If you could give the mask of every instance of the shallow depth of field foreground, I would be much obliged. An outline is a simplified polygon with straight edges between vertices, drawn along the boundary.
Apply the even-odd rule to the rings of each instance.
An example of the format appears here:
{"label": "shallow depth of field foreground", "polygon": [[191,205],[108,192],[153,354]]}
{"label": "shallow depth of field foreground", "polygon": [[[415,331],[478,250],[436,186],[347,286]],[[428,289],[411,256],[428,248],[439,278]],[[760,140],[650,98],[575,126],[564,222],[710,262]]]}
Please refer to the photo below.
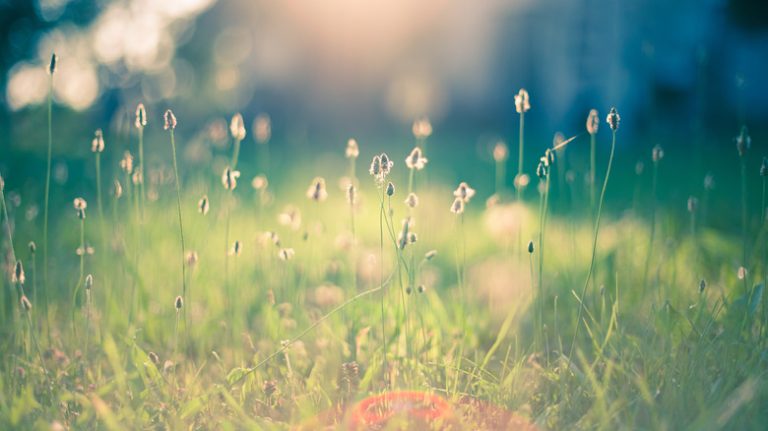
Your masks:
{"label": "shallow depth of field foreground", "polygon": [[33,2],[35,7],[7,6],[0,41],[3,99],[0,111],[0,429],[508,430],[633,429],[674,430],[763,429],[768,421],[768,217],[768,87],[762,79],[768,22],[763,6],[737,1],[703,7],[679,6],[663,29],[649,24],[667,12],[658,5],[607,2],[604,9],[580,10],[526,3],[404,2],[222,2],[199,0],[165,4],[128,0],[117,2]]}

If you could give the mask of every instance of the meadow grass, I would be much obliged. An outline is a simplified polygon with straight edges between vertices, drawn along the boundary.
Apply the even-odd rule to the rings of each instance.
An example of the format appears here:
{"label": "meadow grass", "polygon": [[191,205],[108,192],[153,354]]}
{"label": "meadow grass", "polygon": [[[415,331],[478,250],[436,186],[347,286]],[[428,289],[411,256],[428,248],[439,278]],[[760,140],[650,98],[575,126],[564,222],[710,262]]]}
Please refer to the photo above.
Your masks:
{"label": "meadow grass", "polygon": [[[618,113],[609,114],[611,147],[605,167],[595,167],[594,143],[603,137],[588,126],[589,142],[578,134],[548,149],[541,161],[542,193],[538,204],[504,196],[506,148],[489,155],[495,164],[473,170],[467,179],[433,175],[427,185],[420,169],[431,169],[422,150],[407,152],[406,143],[380,149],[351,143],[330,167],[311,160],[290,160],[290,166],[273,165],[274,176],[253,181],[254,188],[235,187],[239,173],[261,175],[259,159],[237,161],[244,132],[242,117],[232,133],[233,155],[211,147],[226,173],[221,177],[178,157],[195,128],[165,113],[172,152],[165,159],[174,181],[152,181],[150,164],[137,166],[156,198],[142,200],[143,181],[131,182],[132,158],[124,156],[120,166],[101,166],[98,179],[51,202],[95,195],[101,201],[100,179],[124,175],[125,199],[119,182],[114,185],[111,220],[98,220],[109,229],[86,229],[85,199],[52,211],[52,280],[74,289],[50,289],[50,307],[35,308],[16,269],[3,278],[0,383],[0,429],[181,429],[316,429],[326,425],[347,430],[344,414],[368,396],[414,391],[447,400],[456,413],[449,425],[433,422],[432,428],[491,429],[489,407],[511,414],[533,429],[760,429],[768,418],[765,357],[768,314],[757,274],[766,274],[764,245],[751,247],[744,258],[742,229],[714,229],[689,199],[689,211],[659,211],[659,228],[643,214],[618,208],[613,201],[629,188],[611,176],[617,144]],[[553,154],[566,145],[580,176],[594,181],[596,169],[605,170],[601,192],[592,205],[592,187],[549,187]],[[25,220],[15,206],[6,206],[2,182],[3,236],[14,266],[18,260],[11,241],[33,242],[41,235],[34,220]],[[372,181],[356,181],[355,161],[360,154],[373,155]],[[683,209],[686,202],[668,202],[642,186],[640,199]],[[660,263],[654,277],[658,291],[644,289],[649,270],[645,255]],[[261,130],[256,142],[280,154],[279,140]],[[570,193],[585,205],[556,206],[558,193]],[[182,215],[196,207],[207,219],[182,225]],[[710,216],[724,211],[722,199],[707,197]],[[116,140],[103,153],[120,155],[129,148]],[[89,256],[86,237],[108,245]],[[522,238],[535,238],[526,251],[509,249]],[[416,149],[433,132],[421,124]],[[760,217],[758,229],[765,230],[763,207],[741,227]],[[236,235],[235,264],[231,265],[229,233]],[[747,184],[766,180],[744,169]],[[337,190],[334,171],[348,175]],[[764,202],[764,191],[744,198]],[[27,179],[4,177],[14,187]],[[665,239],[663,246],[647,240],[655,235]],[[181,246],[181,290],[177,268]],[[492,195],[485,209],[477,202]],[[188,295],[194,277],[194,302]],[[671,178],[658,171],[659,183]],[[393,220],[404,220],[399,233]],[[228,249],[219,247],[224,234]]]}

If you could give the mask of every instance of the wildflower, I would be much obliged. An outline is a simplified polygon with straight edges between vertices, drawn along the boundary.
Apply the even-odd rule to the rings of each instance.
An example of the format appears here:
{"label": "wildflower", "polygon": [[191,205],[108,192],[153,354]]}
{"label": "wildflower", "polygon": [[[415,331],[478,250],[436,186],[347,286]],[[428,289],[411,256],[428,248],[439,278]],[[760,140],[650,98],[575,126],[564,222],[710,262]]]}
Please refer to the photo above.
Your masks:
{"label": "wildflower", "polygon": [[134,159],[129,151],[125,151],[123,157],[119,163],[120,168],[127,174],[131,174],[133,171],[133,163]]}
{"label": "wildflower", "polygon": [[30,241],[28,244],[28,248],[30,252],[30,253],[34,255],[36,252],[36,244],[34,241]]}
{"label": "wildflower", "polygon": [[743,157],[745,155],[746,151],[750,149],[751,145],[751,138],[748,133],[748,130],[746,126],[742,126],[739,135],[735,139],[736,144],[739,155]]}
{"label": "wildflower", "polygon": [[475,194],[475,190],[470,187],[466,182],[461,182],[457,188],[453,193],[454,197],[461,199],[464,203],[468,203]]}
{"label": "wildflower", "polygon": [[405,160],[406,166],[410,169],[422,170],[429,160],[425,157],[423,157],[421,149],[417,145],[412,151],[409,155]]}
{"label": "wildflower", "polygon": [[460,198],[457,197],[454,201],[450,209],[451,212],[458,215],[464,213],[465,201]]}
{"label": "wildflower", "polygon": [[506,161],[509,155],[509,151],[507,145],[502,141],[498,141],[495,145],[493,151],[493,157],[496,162],[501,162]]}
{"label": "wildflower", "polygon": [[428,118],[423,117],[414,121],[412,127],[412,132],[414,136],[417,140],[423,140],[427,138],[431,135],[433,131],[432,126]]}
{"label": "wildflower", "polygon": [[295,254],[295,252],[293,248],[281,248],[278,253],[278,256],[281,260],[286,261],[290,260]]}
{"label": "wildflower", "polygon": [[607,123],[608,123],[611,130],[615,132],[618,129],[620,121],[620,117],[615,107],[612,107],[606,119]]}
{"label": "wildflower", "polygon": [[518,93],[515,97],[514,96],[516,112],[522,114],[526,112],[531,108],[529,100],[529,95],[526,90],[521,88]]}
{"label": "wildflower", "polygon": [[[269,115],[265,113],[261,113],[254,119],[253,128],[255,137],[258,144],[264,144],[268,142],[271,138],[271,120]],[[243,137],[245,136],[243,132]]]}
{"label": "wildflower", "polygon": [[236,113],[232,118],[230,122],[230,133],[234,140],[242,141],[245,138],[246,134],[243,117],[240,113]]}
{"label": "wildflower", "polygon": [[652,152],[652,159],[654,163],[658,163],[664,156],[664,152],[663,148],[659,145],[658,144],[653,147]]}
{"label": "wildflower", "polygon": [[177,311],[181,310],[181,309],[183,306],[183,299],[181,296],[177,296],[175,299],[175,300],[174,304]]}
{"label": "wildflower", "polygon": [[327,194],[325,180],[321,177],[315,177],[312,182],[306,193],[307,197],[314,201],[319,202],[323,201],[327,198]]}
{"label": "wildflower", "polygon": [[687,205],[688,211],[691,213],[695,213],[698,207],[698,200],[695,196],[691,196],[688,198]]}
{"label": "wildflower", "polygon": [[252,187],[257,190],[266,190],[269,184],[267,179],[266,176],[262,175],[258,175],[253,178],[253,179],[251,183]]}
{"label": "wildflower", "polygon": [[80,219],[85,219],[85,210],[87,207],[87,202],[82,198],[79,197],[74,199],[73,204],[75,210],[76,210],[77,214]]}
{"label": "wildflower", "polygon": [[22,263],[19,259],[19,261],[16,261],[15,267],[12,276],[12,281],[13,283],[24,284],[25,282],[25,274]]}
{"label": "wildflower", "polygon": [[408,207],[413,208],[417,207],[419,202],[418,196],[414,193],[412,191],[407,197],[405,201],[405,203]]}
{"label": "wildflower", "polygon": [[531,241],[529,241],[527,249],[529,254],[532,254],[534,251],[534,243],[531,239]]}
{"label": "wildflower", "polygon": [[141,130],[146,126],[147,122],[147,116],[145,107],[142,102],[137,105],[135,116],[135,127],[140,130]]}
{"label": "wildflower", "polygon": [[104,151],[105,146],[103,137],[103,133],[101,129],[97,129],[94,134],[94,137],[91,144],[91,151],[95,153],[100,153]]}
{"label": "wildflower", "polygon": [[767,175],[768,177],[768,158],[764,157],[763,158],[762,163],[760,169],[760,176],[766,177]]}
{"label": "wildflower", "polygon": [[167,109],[164,114],[164,130],[174,130],[177,124],[177,122],[176,118],[171,109]]}
{"label": "wildflower", "polygon": [[347,192],[346,194],[347,200],[350,205],[355,205],[357,198],[357,192],[356,188],[354,184],[350,183],[347,188]]}
{"label": "wildflower", "polygon": [[115,179],[113,183],[113,194],[115,198],[116,199],[120,199],[122,195],[123,191],[122,184],[118,181],[120,180]]}
{"label": "wildflower", "polygon": [[233,170],[229,167],[227,167],[224,172],[222,176],[222,183],[227,190],[234,190],[237,185],[237,179],[240,175],[240,171]]}
{"label": "wildflower", "polygon": [[186,258],[186,262],[189,267],[194,267],[199,261],[199,257],[197,252],[195,251],[191,251],[187,253]]}
{"label": "wildflower", "polygon": [[234,256],[240,256],[242,252],[242,246],[240,241],[236,240],[233,244],[232,248],[230,251],[229,255]]}
{"label": "wildflower", "polygon": [[390,181],[387,185],[386,189],[386,193],[388,197],[390,197],[394,195],[395,191],[395,187],[393,183],[391,182]]}
{"label": "wildflower", "polygon": [[598,131],[599,125],[599,121],[598,112],[596,109],[592,109],[589,113],[586,123],[586,129],[590,135],[595,135]]}
{"label": "wildflower", "polygon": [[51,56],[48,71],[49,74],[52,75],[54,74],[57,66],[58,56],[54,53],[52,53]]}
{"label": "wildflower", "polygon": [[31,311],[32,307],[32,305],[26,295],[22,295],[20,302],[23,310],[27,312]]}
{"label": "wildflower", "polygon": [[345,152],[345,157],[349,159],[356,159],[359,155],[359,149],[357,141],[354,139],[348,139],[347,144]]}

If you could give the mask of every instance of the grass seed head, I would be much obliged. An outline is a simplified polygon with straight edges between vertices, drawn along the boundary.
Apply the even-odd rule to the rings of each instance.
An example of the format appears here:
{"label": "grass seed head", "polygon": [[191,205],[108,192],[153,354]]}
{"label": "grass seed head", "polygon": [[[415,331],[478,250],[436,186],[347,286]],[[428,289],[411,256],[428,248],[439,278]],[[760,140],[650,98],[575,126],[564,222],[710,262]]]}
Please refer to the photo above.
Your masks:
{"label": "grass seed head", "polygon": [[147,118],[146,109],[143,103],[138,103],[135,114],[135,127],[141,130],[146,126],[147,122]]}
{"label": "grass seed head", "polygon": [[86,217],[85,211],[87,207],[87,203],[86,200],[81,197],[79,197],[74,199],[73,204],[74,209],[75,209],[79,219],[85,219]]}
{"label": "grass seed head", "polygon": [[105,145],[103,137],[103,133],[101,129],[97,129],[94,134],[94,138],[92,140],[91,147],[91,151],[95,153],[100,153],[104,151]]}
{"label": "grass seed head", "polygon": [[531,239],[531,241],[529,241],[527,249],[529,254],[532,254],[534,251],[534,243]]}
{"label": "grass seed head", "polygon": [[697,211],[698,207],[698,200],[695,196],[690,196],[688,199],[687,204],[687,208],[690,213],[694,213]]}
{"label": "grass seed head", "polygon": [[405,160],[406,166],[410,169],[420,170],[424,168],[428,161],[428,159],[423,156],[421,149],[417,145],[411,152]]}
{"label": "grass seed head", "polygon": [[496,162],[501,162],[506,161],[509,155],[509,151],[507,145],[502,141],[498,141],[495,145],[493,149],[493,157]]}
{"label": "grass seed head", "polygon": [[369,170],[370,175],[374,177],[377,181],[378,182],[380,178],[381,174],[381,159],[379,155],[377,155],[372,158],[372,161],[370,165]]}
{"label": "grass seed head", "polygon": [[514,98],[516,111],[517,113],[522,114],[530,110],[531,106],[530,107],[529,95],[527,91],[523,88],[521,88]]}
{"label": "grass seed head", "polygon": [[308,198],[317,202],[321,202],[327,199],[327,195],[326,184],[324,178],[320,177],[315,177],[313,180],[306,193],[306,195]]}
{"label": "grass seed head", "polygon": [[714,189],[715,187],[715,182],[714,177],[712,173],[707,173],[704,178],[703,184],[705,190],[710,191]]}
{"label": "grass seed head", "polygon": [[119,163],[120,168],[127,174],[131,174],[133,172],[134,162],[134,158],[129,151],[125,151],[122,158]]}
{"label": "grass seed head", "polygon": [[354,139],[348,139],[347,144],[345,152],[345,157],[349,159],[356,159],[359,155],[359,147],[357,141]]}
{"label": "grass seed head", "polygon": [[199,200],[198,205],[198,211],[203,215],[207,215],[209,211],[210,207],[209,200],[206,194]]}
{"label": "grass seed head", "polygon": [[412,208],[416,208],[418,205],[419,201],[418,197],[415,193],[411,192],[407,197],[405,200],[405,204],[409,207]]}
{"label": "grass seed head", "polygon": [[767,157],[763,157],[762,162],[760,169],[760,176],[764,177],[768,176],[768,159]]}
{"label": "grass seed head", "polygon": [[423,285],[418,285],[417,288],[417,292],[421,294],[422,294],[426,291],[426,287]]}
{"label": "grass seed head", "polygon": [[252,180],[251,184],[254,189],[259,191],[266,190],[269,184],[267,177],[264,175],[256,175]]}
{"label": "grass seed head", "polygon": [[462,199],[457,197],[451,206],[450,211],[455,214],[459,215],[463,213],[465,207],[465,203]]}
{"label": "grass seed head", "polygon": [[395,191],[395,187],[393,183],[391,182],[390,181],[387,185],[386,190],[386,195],[390,197],[394,195]]}
{"label": "grass seed head", "polygon": [[739,280],[743,280],[746,278],[747,274],[747,269],[743,266],[738,267],[737,276]]}
{"label": "grass seed head", "polygon": [[664,151],[662,147],[658,144],[653,147],[652,152],[652,159],[654,163],[658,163],[664,156]]}
{"label": "grass seed head", "polygon": [[706,288],[706,283],[705,279],[701,279],[698,288],[700,294],[703,293]]}
{"label": "grass seed head", "polygon": [[36,252],[36,244],[34,241],[30,241],[28,244],[28,248],[31,254],[34,255]]}
{"label": "grass seed head", "polygon": [[195,267],[199,261],[199,257],[197,252],[195,251],[189,251],[186,256],[186,260],[187,266],[191,267]]}
{"label": "grass seed head", "polygon": [[751,138],[748,133],[748,129],[746,126],[742,126],[739,135],[734,139],[736,143],[738,153],[740,157],[743,157],[746,153],[751,147]]}
{"label": "grass seed head", "polygon": [[271,138],[272,131],[271,128],[271,120],[269,115],[265,113],[260,113],[254,120],[253,125],[254,135],[255,139],[258,144],[264,144],[268,143]]}
{"label": "grass seed head", "polygon": [[278,257],[283,261],[287,261],[293,258],[295,254],[295,252],[293,248],[281,248],[278,253]]}
{"label": "grass seed head", "polygon": [[236,239],[233,244],[232,248],[230,251],[230,255],[235,256],[240,256],[242,252],[242,245],[240,241]]}
{"label": "grass seed head", "polygon": [[171,109],[167,109],[164,114],[164,130],[173,130],[176,128],[177,122],[176,118],[174,114]]}
{"label": "grass seed head", "polygon": [[617,131],[620,121],[620,116],[617,111],[615,107],[612,107],[606,119],[607,122],[612,131]]}
{"label": "grass seed head", "polygon": [[599,122],[598,111],[595,109],[591,109],[588,115],[586,123],[586,129],[590,135],[596,135],[598,131],[599,126]]}
{"label": "grass seed head", "polygon": [[433,250],[435,249],[431,250],[426,253],[425,254],[424,259],[427,261],[429,261],[433,259],[437,254],[437,250]]}
{"label": "grass seed head", "polygon": [[183,306],[183,300],[182,296],[178,296],[175,298],[174,305],[176,310],[179,311]]}
{"label": "grass seed head", "polygon": [[356,187],[351,182],[347,187],[347,191],[346,195],[347,201],[350,205],[354,206],[356,204],[357,198],[357,192]]}
{"label": "grass seed head", "polygon": [[536,173],[539,178],[541,179],[545,179],[547,175],[547,166],[545,165],[544,158],[542,158],[537,167]]}
{"label": "grass seed head", "polygon": [[240,171],[233,170],[229,167],[227,167],[224,172],[222,176],[222,183],[225,188],[226,189],[231,191],[235,189],[237,185],[237,180],[240,175]]}
{"label": "grass seed head", "polygon": [[432,134],[433,130],[430,120],[425,117],[423,117],[414,121],[412,127],[412,132],[414,136],[417,140],[424,140],[428,138]]}
{"label": "grass seed head", "polygon": [[477,192],[469,186],[466,182],[461,182],[457,188],[453,193],[456,198],[461,199],[464,203],[468,203],[475,194]]}
{"label": "grass seed head", "polygon": [[242,141],[246,136],[246,131],[243,118],[240,113],[236,113],[232,118],[230,122],[230,133],[233,139],[238,141]]}
{"label": "grass seed head", "polygon": [[85,279],[84,286],[86,290],[91,290],[91,289],[93,286],[93,278],[92,274],[88,274]]}
{"label": "grass seed head", "polygon": [[48,73],[52,76],[55,72],[57,67],[58,58],[56,54],[52,52],[51,56],[48,69]]}
{"label": "grass seed head", "polygon": [[25,274],[21,260],[17,260],[15,264],[14,271],[12,275],[12,282],[24,285],[25,281]]}
{"label": "grass seed head", "polygon": [[530,176],[526,174],[518,174],[520,175],[516,175],[514,181],[514,185],[516,189],[524,190],[530,183]]}
{"label": "grass seed head", "polygon": [[158,365],[159,365],[160,361],[160,359],[158,355],[154,352],[150,351],[148,354],[148,357],[153,364]]}
{"label": "grass seed head", "polygon": [[144,180],[143,173],[143,167],[139,167],[134,170],[134,171],[131,177],[131,179],[134,185],[138,185],[143,183],[143,178]]}

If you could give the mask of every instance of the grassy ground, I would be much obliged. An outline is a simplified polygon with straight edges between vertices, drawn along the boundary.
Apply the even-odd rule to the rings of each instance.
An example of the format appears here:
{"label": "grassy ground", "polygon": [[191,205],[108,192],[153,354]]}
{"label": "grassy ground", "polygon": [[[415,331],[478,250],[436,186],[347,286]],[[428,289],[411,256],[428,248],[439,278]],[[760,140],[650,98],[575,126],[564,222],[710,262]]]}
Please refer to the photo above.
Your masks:
{"label": "grassy ground", "polygon": [[[135,134],[130,141],[108,139],[99,211],[95,179],[85,175],[77,189],[53,188],[53,202],[68,202],[52,208],[48,283],[43,278],[40,218],[26,218],[6,187],[2,234],[9,268],[3,282],[0,394],[0,427],[6,429],[284,429],[303,424],[308,429],[343,421],[346,409],[367,396],[406,389],[436,394],[453,403],[455,422],[434,424],[461,430],[482,428],[481,404],[508,411],[542,429],[761,429],[766,421],[766,311],[763,295],[767,231],[756,213],[762,178],[749,169],[746,226],[715,227],[710,220],[742,209],[715,204],[703,187],[689,212],[681,202],[657,201],[672,174],[662,174],[659,190],[653,191],[651,150],[645,152],[645,173],[633,177],[634,161],[620,158],[615,168],[623,181],[608,183],[607,200],[628,203],[603,214],[591,277],[595,211],[585,176],[589,136],[579,138],[549,167],[550,196],[538,193],[536,176],[519,203],[510,191],[500,190],[498,202],[487,204],[492,182],[465,203],[464,214],[452,214],[453,190],[461,179],[434,174],[437,156],[410,181],[403,154],[393,154],[394,171],[379,186],[366,170],[375,149],[363,147],[353,174],[342,153],[295,166],[274,163],[267,190],[257,191],[250,184],[255,173],[270,170],[261,151],[257,163],[244,163],[235,190],[227,190],[217,176],[231,160],[233,146],[209,146],[217,156],[208,167],[180,165],[180,197],[185,249],[182,253],[169,135],[154,136],[151,151],[163,154],[145,177],[143,193],[114,162],[126,147],[137,153]],[[328,198],[316,202],[305,195],[315,174],[327,179]],[[399,235],[408,215],[418,241],[401,246]],[[597,197],[605,174],[607,153],[600,147],[596,186]],[[350,206],[343,177],[356,177],[356,205]],[[83,194],[89,202],[82,220],[69,202]],[[416,209],[404,205],[410,188],[420,196]],[[24,262],[25,282],[13,278],[16,260]],[[469,162],[470,170],[491,172],[492,165]],[[110,192],[115,177],[121,182],[122,196]],[[604,121],[598,139],[610,140]],[[200,212],[202,196],[207,196],[208,213]],[[660,171],[676,161],[659,159]],[[388,198],[386,186],[391,179],[396,190]],[[29,311],[22,306],[21,294],[33,305]],[[733,175],[738,178],[738,159],[734,154]],[[93,155],[81,162],[90,169]]]}

